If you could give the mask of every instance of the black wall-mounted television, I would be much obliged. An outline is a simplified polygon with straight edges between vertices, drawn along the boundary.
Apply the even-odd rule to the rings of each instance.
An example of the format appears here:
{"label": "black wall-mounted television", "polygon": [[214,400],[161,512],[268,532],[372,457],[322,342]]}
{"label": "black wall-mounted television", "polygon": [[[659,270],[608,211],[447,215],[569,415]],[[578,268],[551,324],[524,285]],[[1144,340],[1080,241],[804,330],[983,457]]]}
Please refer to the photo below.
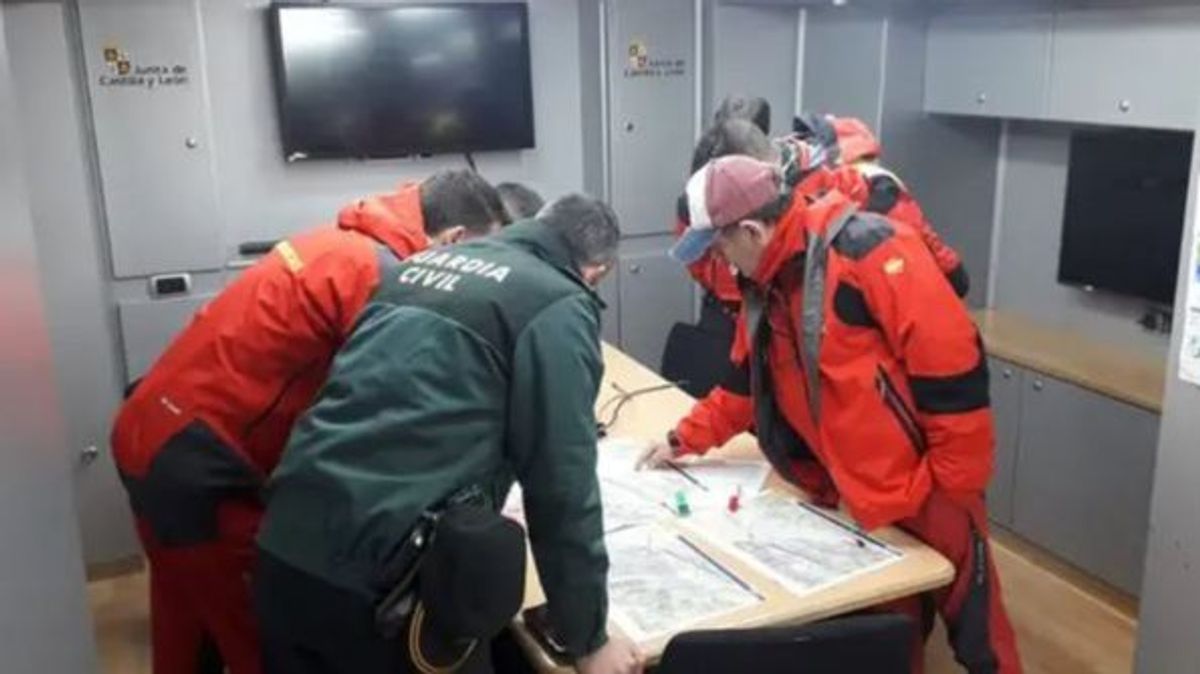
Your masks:
{"label": "black wall-mounted television", "polygon": [[534,136],[527,7],[524,3],[407,3],[394,5],[276,4],[269,11],[278,99],[285,157],[291,160],[327,158],[389,158],[423,154],[533,148]]}
{"label": "black wall-mounted television", "polygon": [[1166,305],[1173,303],[1185,213],[1192,152],[1192,133],[1113,129],[1077,131],[1071,137],[1069,171],[1058,273],[1060,283],[1108,291]]}

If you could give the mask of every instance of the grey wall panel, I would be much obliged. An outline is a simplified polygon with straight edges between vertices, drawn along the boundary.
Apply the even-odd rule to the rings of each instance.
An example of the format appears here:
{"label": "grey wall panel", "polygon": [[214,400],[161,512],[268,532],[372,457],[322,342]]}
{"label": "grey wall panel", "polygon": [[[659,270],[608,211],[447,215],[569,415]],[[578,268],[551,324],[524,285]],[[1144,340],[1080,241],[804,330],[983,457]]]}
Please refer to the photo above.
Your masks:
{"label": "grey wall panel", "polygon": [[1145,332],[1136,322],[1144,309],[1144,302],[1114,295],[1088,292],[1056,283],[1069,157],[1070,127],[1032,123],[1012,123],[1010,129],[1001,207],[1001,218],[997,254],[995,308],[1016,312],[1041,321],[1074,329],[1101,341],[1133,348],[1153,354],[1165,354],[1167,339],[1163,336]]}
{"label": "grey wall panel", "polygon": [[656,371],[660,369],[663,350],[671,327],[677,322],[691,322],[694,314],[694,284],[684,268],[666,254],[671,242],[670,236],[628,240],[622,243],[618,280],[621,344],[624,351],[643,364]]}
{"label": "grey wall panel", "polygon": [[1001,124],[993,120],[955,119],[928,116],[923,111],[926,21],[922,14],[897,14],[889,19],[885,57],[884,106],[880,133],[884,148],[884,163],[897,171],[920,202],[927,216],[944,239],[959,252],[973,280],[968,300],[973,307],[985,304],[991,247],[998,144]]}
{"label": "grey wall panel", "polygon": [[602,59],[601,5],[599,0],[578,0],[578,29],[579,79],[582,141],[581,150],[583,188],[587,193],[604,198],[604,128],[603,101],[605,86],[605,77]]}
{"label": "grey wall panel", "polygon": [[789,7],[728,4],[717,6],[714,13],[714,83],[710,99],[712,110],[727,94],[738,93],[764,97],[770,102],[772,111],[772,137],[790,133],[795,101],[798,9]]}
{"label": "grey wall panel", "polygon": [[0,231],[0,391],[0,536],[4,548],[0,560],[0,645],[5,674],[87,673],[96,671],[96,659],[85,594],[84,574],[62,414],[56,389],[29,199],[21,161],[24,130],[19,127],[4,27],[7,8],[0,5],[0,211],[5,215]]}
{"label": "grey wall panel", "polygon": [[[1171,341],[1167,383],[1161,420],[1150,520],[1148,550],[1144,568],[1135,671],[1145,674],[1200,671],[1200,641],[1196,637],[1196,626],[1200,621],[1200,522],[1200,509],[1200,454],[1197,450],[1200,437],[1200,388],[1184,383],[1176,376],[1182,339],[1182,320],[1177,320]],[[1188,213],[1188,233],[1184,237],[1182,251],[1193,251],[1200,243],[1197,237],[1197,210],[1200,206],[1200,153],[1195,153],[1193,163]],[[1185,311],[1184,284],[1194,271],[1188,268],[1190,262],[1186,253],[1181,258],[1175,313],[1181,317]]]}
{"label": "grey wall panel", "polygon": [[[401,181],[419,179],[439,169],[466,167],[461,155],[441,155],[426,159],[359,161],[355,160],[284,163],[270,65],[266,11],[269,0],[204,0],[201,8],[217,155],[218,179],[228,246],[247,240],[276,238],[330,221],[341,206],[366,194],[391,190]],[[532,0],[528,3],[536,149],[481,153],[475,156],[481,174],[494,182],[513,180],[525,182],[548,198],[584,188],[579,11],[577,3],[558,0]]]}
{"label": "grey wall panel", "polygon": [[[672,228],[676,198],[683,190],[693,144],[695,123],[695,61],[693,0],[609,0],[607,25],[610,123],[609,127],[611,199],[626,235],[668,233]],[[638,67],[635,50],[644,50],[644,67]]]}
{"label": "grey wall panel", "polygon": [[24,163],[28,180],[58,385],[67,424],[68,447],[77,454],[89,446],[99,449],[94,462],[76,462],[75,485],[85,560],[89,563],[109,562],[139,552],[124,493],[120,487],[108,447],[110,421],[122,390],[115,307],[108,282],[109,268],[94,191],[84,127],[84,111],[68,40],[63,7],[57,3],[13,4],[5,12],[17,101],[26,134],[38,143],[25,145]]}
{"label": "grey wall panel", "polygon": [[824,8],[808,9],[804,42],[803,105],[807,110],[861,118],[874,128],[879,127],[882,102],[884,37],[887,23],[882,13],[843,8]]}
{"label": "grey wall panel", "polygon": [[194,314],[212,295],[201,295],[178,299],[147,301],[119,301],[118,306],[125,355],[126,377],[129,382],[143,375],[173,338],[190,320]]}
{"label": "grey wall panel", "polygon": [[197,0],[166,0],[159,2],[109,0],[105,2],[83,2],[80,8],[87,81],[91,97],[114,274],[123,277],[182,270],[219,268],[224,259],[212,150],[212,142]]}

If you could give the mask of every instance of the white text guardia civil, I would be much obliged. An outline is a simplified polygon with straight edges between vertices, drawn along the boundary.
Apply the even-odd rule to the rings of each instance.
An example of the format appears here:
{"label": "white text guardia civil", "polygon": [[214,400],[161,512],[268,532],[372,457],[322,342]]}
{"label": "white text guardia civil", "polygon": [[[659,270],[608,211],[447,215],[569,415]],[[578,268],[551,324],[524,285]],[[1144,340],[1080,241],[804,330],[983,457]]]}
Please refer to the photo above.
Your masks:
{"label": "white text guardia civil", "polygon": [[416,254],[408,259],[409,264],[401,273],[398,280],[401,284],[431,288],[453,293],[456,283],[465,275],[471,275],[492,280],[502,284],[512,269],[508,266],[500,265],[477,258],[464,255],[430,250]]}

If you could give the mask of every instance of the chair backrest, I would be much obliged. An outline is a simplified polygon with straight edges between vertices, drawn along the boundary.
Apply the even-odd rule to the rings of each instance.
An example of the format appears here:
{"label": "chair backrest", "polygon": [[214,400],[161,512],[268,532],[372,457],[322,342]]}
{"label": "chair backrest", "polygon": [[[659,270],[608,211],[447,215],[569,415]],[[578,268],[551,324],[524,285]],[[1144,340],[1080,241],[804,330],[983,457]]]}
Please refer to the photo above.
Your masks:
{"label": "chair backrest", "polygon": [[914,636],[912,622],[905,616],[888,614],[844,618],[797,627],[744,630],[697,631],[678,635],[668,643],[657,674],[686,674],[698,672],[752,672],[759,674],[909,674]]}
{"label": "chair backrest", "polygon": [[670,330],[663,353],[660,372],[665,379],[679,383],[679,387],[694,397],[701,398],[723,380],[731,367],[729,363],[730,338],[686,323],[676,323]]}

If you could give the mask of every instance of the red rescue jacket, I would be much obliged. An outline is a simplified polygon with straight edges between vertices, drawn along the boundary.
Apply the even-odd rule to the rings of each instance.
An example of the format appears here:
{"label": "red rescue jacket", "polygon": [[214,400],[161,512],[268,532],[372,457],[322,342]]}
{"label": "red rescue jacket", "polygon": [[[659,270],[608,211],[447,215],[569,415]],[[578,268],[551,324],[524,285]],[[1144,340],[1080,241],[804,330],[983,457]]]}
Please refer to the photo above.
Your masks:
{"label": "red rescue jacket", "polygon": [[278,462],[294,421],[308,406],[324,380],[332,358],[379,281],[381,253],[403,258],[428,247],[417,184],[406,184],[395,193],[366,199],[343,208],[335,226],[309,231],[283,241],[200,310],[156,362],[117,413],[111,440],[117,466],[126,475],[141,478],[164,443],[192,421],[201,420],[224,442],[266,477]]}
{"label": "red rescue jacket", "polygon": [[989,405],[986,361],[977,331],[962,303],[947,284],[920,236],[907,226],[878,215],[857,211],[853,201],[835,189],[810,205],[798,188],[754,277],[743,282],[743,303],[734,350],[738,373],[699,403],[676,428],[681,453],[702,453],[754,425],[762,449],[780,473],[827,502],[840,495],[859,524],[872,529],[914,515],[934,488],[953,496],[978,496],[991,475],[994,432]]}
{"label": "red rescue jacket", "polygon": [[969,289],[969,278],[958,253],[941,238],[906,185],[892,172],[878,163],[882,153],[882,146],[866,124],[855,118],[808,116],[808,124],[817,127],[809,141],[799,141],[796,136],[789,136],[775,141],[780,147],[805,152],[796,146],[804,142],[821,144],[823,150],[819,166],[811,166],[812,159],[804,161],[802,184],[806,194],[816,196],[829,189],[838,189],[853,200],[865,211],[885,215],[908,226],[919,235],[935,258],[936,263],[960,297],[965,297]]}

